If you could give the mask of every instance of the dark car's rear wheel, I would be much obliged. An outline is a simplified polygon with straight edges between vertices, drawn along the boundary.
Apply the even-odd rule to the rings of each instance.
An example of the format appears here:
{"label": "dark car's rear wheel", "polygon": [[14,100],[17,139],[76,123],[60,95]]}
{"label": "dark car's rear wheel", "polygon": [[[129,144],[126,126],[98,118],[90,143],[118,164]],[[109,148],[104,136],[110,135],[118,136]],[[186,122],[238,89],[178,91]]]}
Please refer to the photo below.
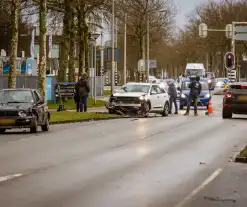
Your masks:
{"label": "dark car's rear wheel", "polygon": [[6,130],[7,129],[4,128],[0,129],[0,133],[4,133]]}
{"label": "dark car's rear wheel", "polygon": [[41,126],[42,131],[49,131],[49,120],[47,117],[45,124]]}
{"label": "dark car's rear wheel", "polygon": [[30,128],[30,132],[33,133],[37,133],[38,131],[38,123],[36,115],[33,120],[32,127]]}
{"label": "dark car's rear wheel", "polygon": [[231,110],[224,107],[223,106],[222,114],[222,118],[225,119],[231,119],[232,117],[232,111]]}

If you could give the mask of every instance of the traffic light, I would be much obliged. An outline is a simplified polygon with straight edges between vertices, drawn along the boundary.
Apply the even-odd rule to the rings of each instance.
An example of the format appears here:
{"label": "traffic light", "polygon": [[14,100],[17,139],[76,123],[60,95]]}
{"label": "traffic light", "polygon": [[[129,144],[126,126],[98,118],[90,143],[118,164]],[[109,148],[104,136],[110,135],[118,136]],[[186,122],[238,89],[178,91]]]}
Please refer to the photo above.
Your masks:
{"label": "traffic light", "polygon": [[225,65],[226,69],[230,70],[235,69],[235,57],[233,53],[231,52],[227,52],[225,55]]}

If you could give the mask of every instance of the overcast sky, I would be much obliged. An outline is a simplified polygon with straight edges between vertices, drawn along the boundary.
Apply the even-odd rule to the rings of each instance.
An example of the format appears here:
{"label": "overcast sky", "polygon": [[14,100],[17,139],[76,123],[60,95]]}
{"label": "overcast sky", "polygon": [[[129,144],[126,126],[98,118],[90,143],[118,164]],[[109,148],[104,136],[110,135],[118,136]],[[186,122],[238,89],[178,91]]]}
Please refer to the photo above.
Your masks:
{"label": "overcast sky", "polygon": [[177,8],[178,12],[178,15],[176,17],[176,25],[180,27],[183,27],[187,22],[187,16],[190,12],[194,10],[196,6],[201,4],[202,3],[207,2],[207,0],[173,0],[174,3]]}

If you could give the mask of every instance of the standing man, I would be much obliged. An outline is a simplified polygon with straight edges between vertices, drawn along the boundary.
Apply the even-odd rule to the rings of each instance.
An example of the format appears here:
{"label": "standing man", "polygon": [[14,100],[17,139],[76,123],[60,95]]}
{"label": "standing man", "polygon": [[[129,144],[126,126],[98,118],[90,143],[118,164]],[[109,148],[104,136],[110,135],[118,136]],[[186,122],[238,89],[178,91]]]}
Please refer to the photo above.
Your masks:
{"label": "standing man", "polygon": [[170,97],[169,98],[169,114],[173,113],[172,112],[172,106],[174,102],[175,108],[175,114],[178,114],[178,110],[177,101],[176,102],[177,98],[177,90],[175,85],[174,82],[170,81],[168,89],[168,93]]}
{"label": "standing man", "polygon": [[192,101],[194,104],[194,115],[197,116],[198,116],[197,109],[197,100],[201,92],[202,88],[201,83],[198,81],[200,81],[200,77],[198,76],[197,75],[196,80],[192,81],[189,85],[190,91],[190,93],[188,98],[187,109],[186,113],[183,115],[189,115],[190,108]]}
{"label": "standing man", "polygon": [[75,97],[77,112],[87,112],[87,107],[88,97],[90,90],[89,82],[88,77],[86,73],[83,73],[80,80],[76,83],[75,88]]}

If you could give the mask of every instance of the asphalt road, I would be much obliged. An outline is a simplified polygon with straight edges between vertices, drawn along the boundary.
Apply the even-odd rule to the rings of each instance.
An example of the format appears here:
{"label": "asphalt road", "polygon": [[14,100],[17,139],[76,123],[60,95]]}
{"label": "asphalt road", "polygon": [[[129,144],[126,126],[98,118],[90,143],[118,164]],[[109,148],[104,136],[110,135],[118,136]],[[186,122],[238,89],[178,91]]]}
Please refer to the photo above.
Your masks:
{"label": "asphalt road", "polygon": [[[247,129],[245,116],[239,117],[232,120],[221,120],[221,108],[222,96],[215,96],[213,103],[215,113],[211,116],[204,116],[205,111],[200,111],[199,117],[194,117],[192,112],[189,117],[182,116],[183,111],[178,115],[172,115],[168,117],[157,117],[142,119],[128,119],[52,126],[50,132],[34,135],[19,132],[0,135],[0,207],[107,207],[111,206],[124,207],[167,207],[198,206],[206,207],[210,206],[205,199],[199,199],[202,191],[217,181],[221,174],[226,173],[233,157],[246,142]],[[201,201],[199,206],[197,200]]]}

